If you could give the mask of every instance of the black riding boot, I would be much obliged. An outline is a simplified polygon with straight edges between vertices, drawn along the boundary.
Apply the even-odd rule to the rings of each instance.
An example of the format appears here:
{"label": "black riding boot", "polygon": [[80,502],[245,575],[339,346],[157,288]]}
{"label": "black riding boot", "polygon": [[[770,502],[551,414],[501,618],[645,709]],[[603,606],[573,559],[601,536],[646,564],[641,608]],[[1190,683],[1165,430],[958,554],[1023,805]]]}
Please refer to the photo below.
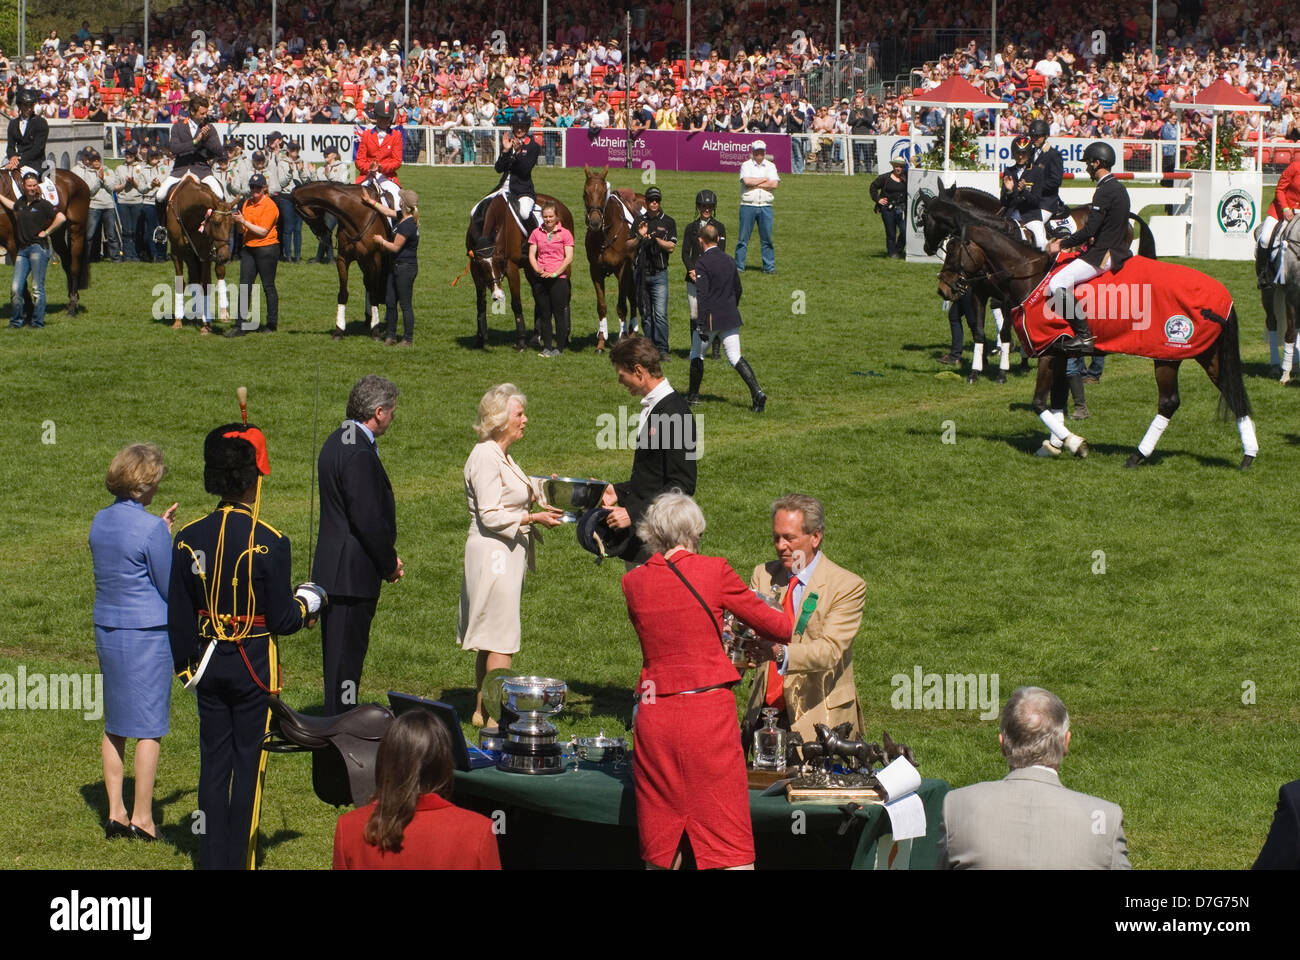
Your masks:
{"label": "black riding boot", "polygon": [[704,361],[702,357],[690,359],[689,386],[686,402],[693,406],[701,403],[700,390],[704,374]]}
{"label": "black riding boot", "polygon": [[165,244],[168,238],[167,233],[166,218],[167,200],[155,200],[155,205],[158,223],[152,238],[156,243]]}
{"label": "black riding boot", "polygon": [[1095,342],[1095,337],[1089,327],[1087,319],[1081,306],[1076,299],[1072,290],[1061,290],[1060,294],[1061,298],[1061,312],[1071,325],[1075,336],[1063,344],[1062,348],[1067,351],[1085,353],[1090,352]]}
{"label": "black riding boot", "polygon": [[721,343],[721,337],[715,337],[712,342],[711,357],[715,360],[720,359]]}
{"label": "black riding boot", "polygon": [[750,390],[753,405],[752,410],[756,413],[762,413],[765,408],[766,396],[759,386],[755,375],[747,360],[741,357],[735,365],[735,369]]}
{"label": "black riding boot", "polygon": [[1073,398],[1074,409],[1070,419],[1077,420],[1087,419],[1090,415],[1085,400],[1085,391],[1082,374],[1068,377],[1069,388]]}
{"label": "black riding boot", "polygon": [[1274,286],[1273,272],[1271,268],[1271,251],[1267,248],[1261,248],[1257,246],[1255,255],[1257,276],[1257,285],[1260,290],[1267,290]]}
{"label": "black riding boot", "polygon": [[527,331],[522,316],[516,320],[517,343],[515,347],[516,351],[523,351],[528,348],[527,339]]}

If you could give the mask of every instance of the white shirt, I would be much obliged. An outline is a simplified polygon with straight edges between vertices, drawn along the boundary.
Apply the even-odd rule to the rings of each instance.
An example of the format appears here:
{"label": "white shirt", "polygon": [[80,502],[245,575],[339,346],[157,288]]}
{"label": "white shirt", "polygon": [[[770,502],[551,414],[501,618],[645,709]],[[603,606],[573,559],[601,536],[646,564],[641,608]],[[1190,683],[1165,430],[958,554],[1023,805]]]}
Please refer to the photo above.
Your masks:
{"label": "white shirt", "polygon": [[752,158],[745,161],[740,167],[739,176],[742,192],[740,203],[753,206],[770,206],[773,201],[773,193],[769,190],[762,188],[745,186],[744,181],[750,178],[761,178],[774,180],[779,182],[779,175],[773,162],[766,158],[760,163],[755,162]]}
{"label": "white shirt", "polygon": [[642,398],[638,426],[638,437],[643,436],[652,409],[656,405],[673,390],[666,377],[654,388]]}
{"label": "white shirt", "polygon": [[[820,558],[819,549],[810,561],[797,573],[792,573],[789,585],[792,595],[792,609],[794,613],[794,621],[791,627],[797,627],[800,616],[801,606],[806,588],[811,579],[813,571]],[[787,643],[782,660],[778,667],[778,674],[785,676],[788,668],[788,645]]]}

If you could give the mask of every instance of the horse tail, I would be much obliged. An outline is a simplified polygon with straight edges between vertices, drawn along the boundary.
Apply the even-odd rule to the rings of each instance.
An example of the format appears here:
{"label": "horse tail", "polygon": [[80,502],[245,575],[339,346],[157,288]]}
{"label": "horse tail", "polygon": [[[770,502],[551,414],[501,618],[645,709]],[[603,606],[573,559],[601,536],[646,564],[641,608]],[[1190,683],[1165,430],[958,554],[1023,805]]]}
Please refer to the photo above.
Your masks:
{"label": "horse tail", "polygon": [[1151,259],[1156,259],[1157,255],[1154,236],[1147,223],[1140,215],[1130,213],[1129,218],[1136,223],[1139,229],[1139,242],[1138,255]]}
{"label": "horse tail", "polygon": [[1222,329],[1219,340],[1219,385],[1220,392],[1219,417],[1224,420],[1234,420],[1251,415],[1252,411],[1245,387],[1243,370],[1239,349],[1239,324],[1234,304],[1225,320],[1211,314],[1211,318],[1221,321]]}

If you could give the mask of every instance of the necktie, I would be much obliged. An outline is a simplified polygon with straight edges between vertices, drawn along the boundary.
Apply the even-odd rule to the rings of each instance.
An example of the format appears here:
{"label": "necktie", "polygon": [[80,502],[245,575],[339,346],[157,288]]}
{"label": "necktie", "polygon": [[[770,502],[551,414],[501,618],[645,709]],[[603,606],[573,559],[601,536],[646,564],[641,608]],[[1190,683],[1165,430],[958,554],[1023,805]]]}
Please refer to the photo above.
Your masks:
{"label": "necktie", "polygon": [[[776,661],[769,661],[765,700],[765,705],[785,711],[786,707],[783,689],[783,679]],[[792,577],[782,599],[782,607],[793,627],[794,620],[793,601],[794,586],[797,580]]]}

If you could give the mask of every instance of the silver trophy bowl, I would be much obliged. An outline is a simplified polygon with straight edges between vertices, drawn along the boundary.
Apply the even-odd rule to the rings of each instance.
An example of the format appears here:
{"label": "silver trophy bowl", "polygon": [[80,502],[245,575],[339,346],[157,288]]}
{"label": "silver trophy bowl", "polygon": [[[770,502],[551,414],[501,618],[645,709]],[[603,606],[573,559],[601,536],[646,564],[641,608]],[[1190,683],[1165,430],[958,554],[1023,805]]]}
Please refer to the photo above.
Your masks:
{"label": "silver trophy bowl", "polygon": [[532,479],[541,480],[547,504],[560,508],[563,512],[562,520],[567,523],[576,523],[578,518],[587,510],[599,506],[604,491],[608,485],[605,481],[564,477],[546,477],[536,476]]}
{"label": "silver trophy bowl", "polygon": [[602,729],[598,737],[574,737],[572,741],[575,751],[582,760],[594,763],[609,763],[620,764],[626,757],[626,740],[622,738],[607,737]]}
{"label": "silver trophy bowl", "polygon": [[503,708],[520,717],[509,725],[498,767],[506,772],[529,774],[555,774],[564,772],[565,766],[562,749],[557,742],[556,729],[547,718],[561,712],[567,691],[566,684],[560,680],[536,676],[516,676],[502,681]]}

